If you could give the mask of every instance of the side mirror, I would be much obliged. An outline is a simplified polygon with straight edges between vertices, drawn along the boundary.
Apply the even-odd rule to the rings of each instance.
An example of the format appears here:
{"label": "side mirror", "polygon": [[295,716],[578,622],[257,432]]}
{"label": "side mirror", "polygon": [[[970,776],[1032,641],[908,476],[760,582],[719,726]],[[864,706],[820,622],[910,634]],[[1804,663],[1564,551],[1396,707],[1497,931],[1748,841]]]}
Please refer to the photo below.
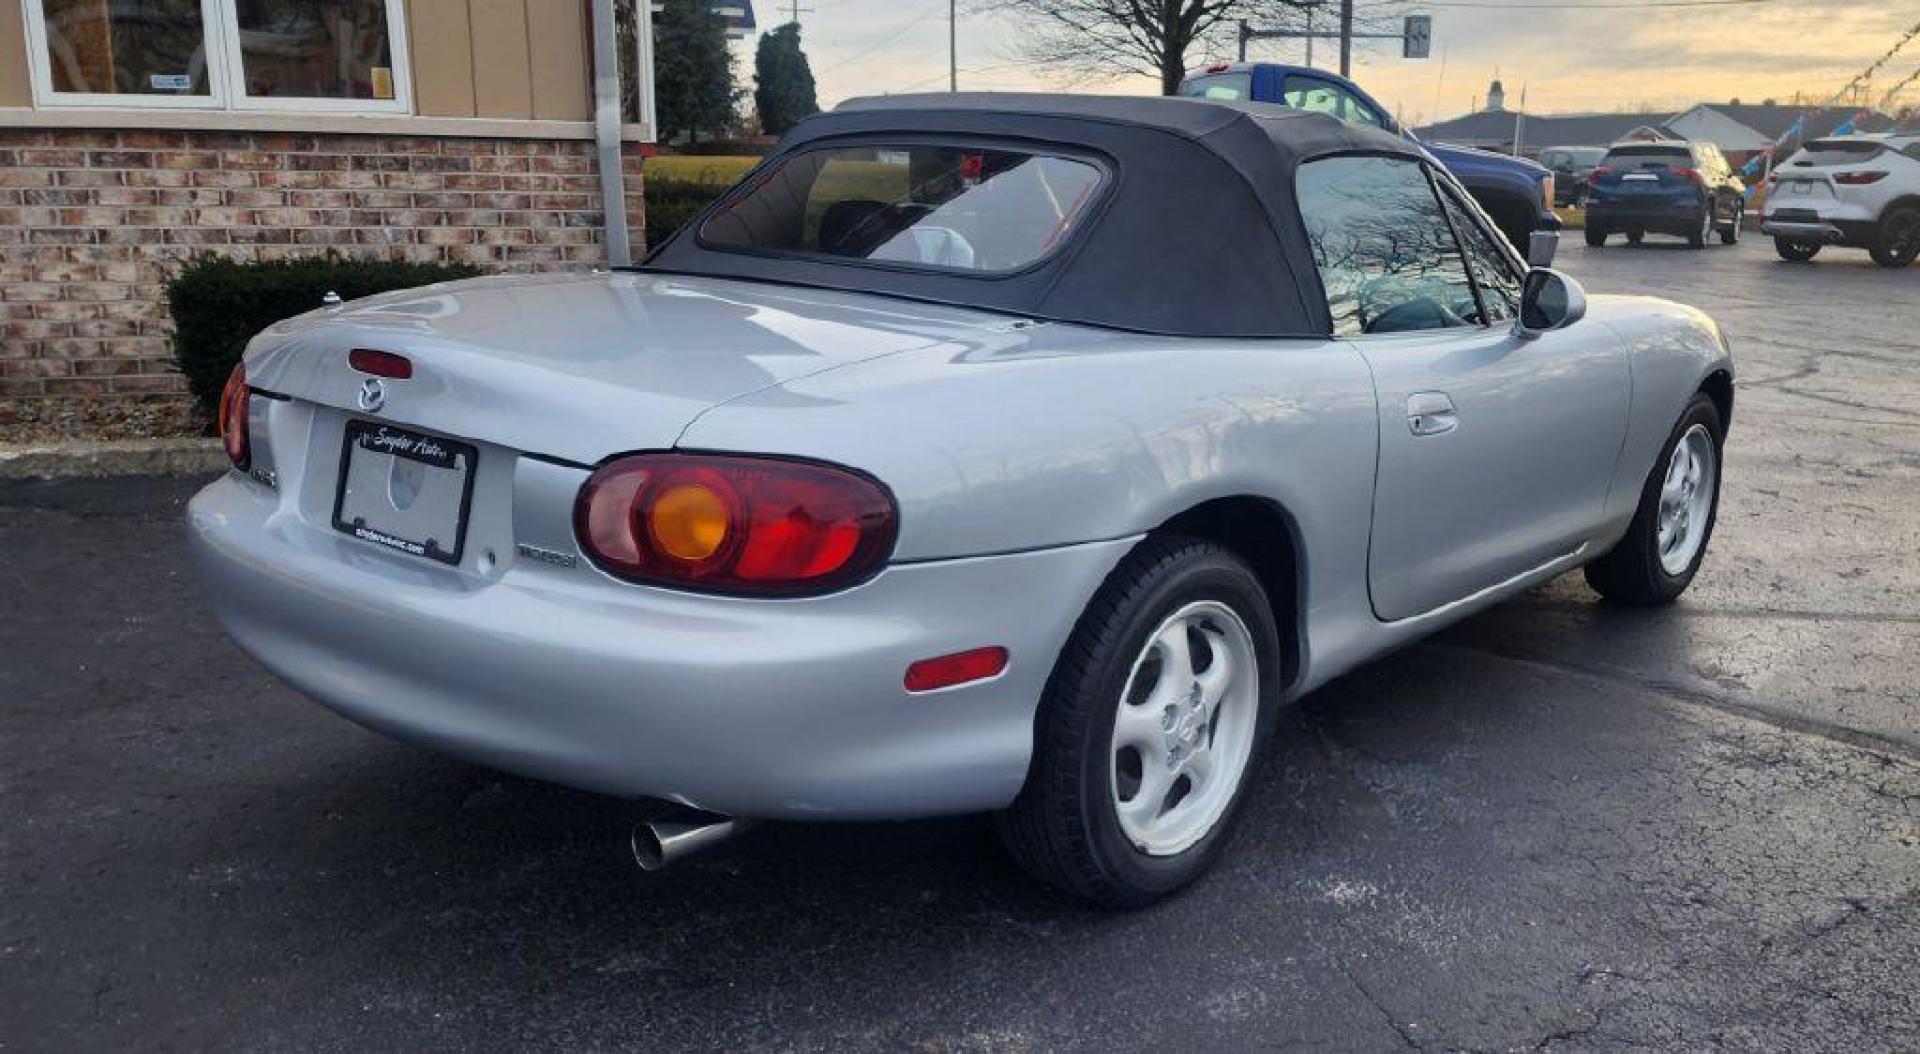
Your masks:
{"label": "side mirror", "polygon": [[1530,233],[1527,255],[1527,262],[1531,268],[1547,268],[1551,266],[1557,253],[1559,232],[1555,230],[1535,230]]}
{"label": "side mirror", "polygon": [[1574,279],[1560,272],[1546,268],[1535,268],[1526,275],[1523,285],[1519,315],[1514,326],[1515,335],[1522,339],[1533,339],[1547,332],[1562,329],[1572,325],[1584,317],[1587,307],[1584,290]]}

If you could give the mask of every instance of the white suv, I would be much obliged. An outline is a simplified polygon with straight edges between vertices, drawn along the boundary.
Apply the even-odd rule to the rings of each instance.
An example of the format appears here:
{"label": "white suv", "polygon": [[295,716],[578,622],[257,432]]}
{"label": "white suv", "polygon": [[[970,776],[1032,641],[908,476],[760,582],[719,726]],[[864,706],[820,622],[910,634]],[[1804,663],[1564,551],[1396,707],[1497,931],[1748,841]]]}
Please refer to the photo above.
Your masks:
{"label": "white suv", "polygon": [[1780,257],[1795,262],[1810,260],[1827,244],[1866,248],[1878,264],[1891,268],[1905,267],[1920,255],[1920,132],[1864,134],[1811,140],[1772,173],[1761,217],[1763,232],[1773,236]]}

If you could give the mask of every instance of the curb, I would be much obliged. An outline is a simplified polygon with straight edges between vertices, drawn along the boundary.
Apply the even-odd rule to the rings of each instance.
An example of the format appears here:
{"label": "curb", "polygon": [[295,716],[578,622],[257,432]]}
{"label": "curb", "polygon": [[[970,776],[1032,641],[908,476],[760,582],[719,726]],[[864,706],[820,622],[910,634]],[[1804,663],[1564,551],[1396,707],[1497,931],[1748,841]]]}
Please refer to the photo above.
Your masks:
{"label": "curb", "polygon": [[225,470],[229,464],[218,438],[183,438],[116,441],[94,441],[0,447],[0,480],[49,480],[144,475],[199,475]]}

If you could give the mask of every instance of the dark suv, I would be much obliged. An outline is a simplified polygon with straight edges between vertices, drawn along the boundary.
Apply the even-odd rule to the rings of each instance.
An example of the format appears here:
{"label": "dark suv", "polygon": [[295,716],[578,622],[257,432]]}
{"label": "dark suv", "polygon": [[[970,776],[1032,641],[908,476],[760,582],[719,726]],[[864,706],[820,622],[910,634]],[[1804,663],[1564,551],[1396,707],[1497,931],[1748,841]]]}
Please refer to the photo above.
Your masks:
{"label": "dark suv", "polygon": [[1683,236],[1693,248],[1704,248],[1708,237],[1716,231],[1725,245],[1737,242],[1744,216],[1745,187],[1713,143],[1666,140],[1614,144],[1590,176],[1586,221],[1586,244],[1600,247],[1612,233],[1625,233],[1629,244],[1638,244],[1646,232]]}
{"label": "dark suv", "polygon": [[1555,179],[1555,204],[1584,206],[1589,190],[1588,181],[1592,172],[1601,162],[1607,152],[1605,147],[1562,146],[1543,149],[1538,156],[1539,162],[1553,172]]}

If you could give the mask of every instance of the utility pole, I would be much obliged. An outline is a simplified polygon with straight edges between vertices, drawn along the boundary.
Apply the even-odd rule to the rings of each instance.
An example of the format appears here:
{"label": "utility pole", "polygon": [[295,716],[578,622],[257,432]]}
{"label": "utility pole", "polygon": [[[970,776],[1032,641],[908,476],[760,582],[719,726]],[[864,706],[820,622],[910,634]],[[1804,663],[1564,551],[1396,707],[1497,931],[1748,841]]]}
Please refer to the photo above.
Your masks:
{"label": "utility pole", "polygon": [[1341,0],[1340,21],[1340,76],[1350,78],[1351,57],[1353,34],[1354,0]]}
{"label": "utility pole", "polygon": [[810,7],[802,7],[800,0],[789,0],[790,14],[790,22],[796,25],[799,25],[801,13],[812,13],[814,9]]}
{"label": "utility pole", "polygon": [[950,92],[957,94],[957,0],[949,0],[949,26]]}

